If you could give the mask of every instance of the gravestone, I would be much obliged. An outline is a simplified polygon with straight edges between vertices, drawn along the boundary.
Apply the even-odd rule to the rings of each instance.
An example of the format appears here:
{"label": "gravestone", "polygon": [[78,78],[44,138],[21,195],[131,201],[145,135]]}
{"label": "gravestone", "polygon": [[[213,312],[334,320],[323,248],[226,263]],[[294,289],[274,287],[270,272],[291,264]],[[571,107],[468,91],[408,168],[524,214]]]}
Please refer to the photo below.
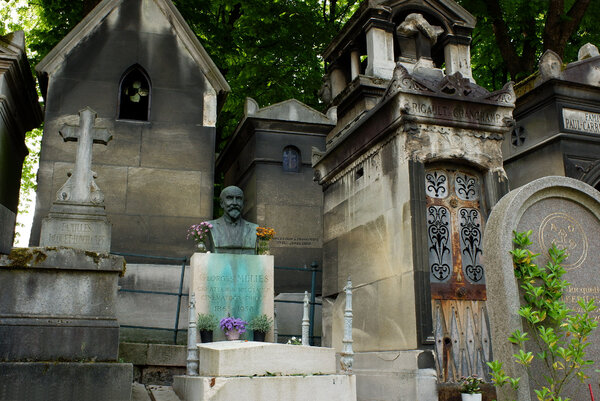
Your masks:
{"label": "gravestone", "polygon": [[[196,313],[213,313],[219,320],[229,315],[236,318],[240,318],[248,322],[257,315],[266,314],[272,318],[274,313],[273,260],[273,255],[214,254],[210,253],[195,253],[191,259],[190,291],[194,293],[196,298]],[[224,333],[219,329],[214,332],[214,341],[224,340]],[[266,340],[273,341],[273,326],[267,335]],[[249,331],[245,338],[252,339]]]}
{"label": "gravestone", "polygon": [[113,138],[106,128],[95,127],[96,113],[88,107],[79,112],[80,122],[78,126],[64,125],[59,132],[65,141],[77,141],[78,145],[74,169],[68,173],[68,179],[58,191],[54,202],[47,217],[42,223],[40,246],[64,246],[99,252],[109,252],[111,243],[111,226],[107,219],[104,204],[104,195],[95,182],[96,174],[91,170],[92,162],[92,143],[106,144]]}
{"label": "gravestone", "polygon": [[[533,387],[524,370],[514,362],[513,354],[517,352],[516,347],[507,340],[511,333],[517,329],[523,331],[523,324],[518,312],[520,306],[519,287],[514,277],[512,258],[509,252],[513,247],[513,230],[520,232],[532,230],[530,251],[540,254],[535,263],[543,267],[548,261],[547,251],[553,242],[560,248],[566,248],[569,255],[563,264],[567,272],[563,278],[571,283],[563,295],[566,305],[576,311],[580,309],[576,302],[577,298],[591,299],[600,297],[600,272],[597,262],[600,252],[600,242],[596,241],[600,233],[600,193],[588,185],[572,178],[551,176],[538,179],[512,191],[502,198],[492,210],[485,233],[483,246],[485,262],[487,267],[488,305],[494,358],[503,362],[506,372],[510,375],[521,378],[521,388],[518,394],[519,401],[536,399],[534,395],[529,395],[529,387]],[[574,400],[584,400],[589,398],[588,387],[575,379],[568,387],[564,394]],[[600,361],[600,332],[596,330],[589,338],[591,344],[586,350],[586,359]],[[514,398],[509,389],[499,389],[498,400],[508,400]],[[586,371],[592,377],[585,381],[595,386],[600,377],[593,368]],[[600,322],[600,310],[593,312],[593,319]]]}

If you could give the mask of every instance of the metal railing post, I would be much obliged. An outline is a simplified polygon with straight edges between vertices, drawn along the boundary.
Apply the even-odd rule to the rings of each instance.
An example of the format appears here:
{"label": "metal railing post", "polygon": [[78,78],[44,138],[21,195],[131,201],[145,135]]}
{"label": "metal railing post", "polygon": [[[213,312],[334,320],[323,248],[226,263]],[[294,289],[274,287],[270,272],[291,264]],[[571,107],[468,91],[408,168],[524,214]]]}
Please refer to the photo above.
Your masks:
{"label": "metal railing post", "polygon": [[315,260],[311,264],[311,285],[310,308],[310,320],[309,333],[310,345],[313,346],[314,344],[314,331],[315,309],[315,304],[316,296],[315,298],[316,284],[316,277],[318,264]]}
{"label": "metal railing post", "polygon": [[179,319],[181,306],[182,290],[183,290],[184,278],[186,262],[185,258],[182,264],[178,295],[178,299],[176,313],[174,329],[174,333],[173,344],[176,345],[177,343],[177,337],[179,329],[178,330],[179,323]]}

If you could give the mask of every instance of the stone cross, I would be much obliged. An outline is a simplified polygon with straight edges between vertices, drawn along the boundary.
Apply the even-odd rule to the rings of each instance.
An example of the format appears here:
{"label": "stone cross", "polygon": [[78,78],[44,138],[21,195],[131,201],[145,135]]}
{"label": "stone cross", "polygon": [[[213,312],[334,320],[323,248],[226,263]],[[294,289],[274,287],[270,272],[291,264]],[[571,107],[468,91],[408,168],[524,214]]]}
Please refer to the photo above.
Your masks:
{"label": "stone cross", "polygon": [[65,125],[58,131],[65,141],[77,141],[78,144],[74,170],[70,173],[67,181],[60,189],[57,194],[58,201],[68,201],[82,203],[93,203],[98,204],[103,202],[104,197],[94,180],[96,174],[91,170],[92,160],[92,143],[100,143],[106,145],[113,137],[106,128],[95,127],[94,125],[97,114],[91,108],[87,107],[79,111],[80,121],[79,126]]}

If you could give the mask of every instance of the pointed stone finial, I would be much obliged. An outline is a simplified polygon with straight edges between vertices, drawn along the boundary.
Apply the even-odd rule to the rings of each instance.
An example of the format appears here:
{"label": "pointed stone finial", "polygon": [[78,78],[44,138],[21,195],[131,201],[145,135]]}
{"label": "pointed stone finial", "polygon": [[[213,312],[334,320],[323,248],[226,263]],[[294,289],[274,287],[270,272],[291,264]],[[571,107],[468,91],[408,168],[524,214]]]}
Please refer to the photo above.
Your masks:
{"label": "pointed stone finial", "polygon": [[539,66],[540,74],[542,79],[546,80],[559,77],[562,69],[562,60],[558,54],[551,50],[546,50],[540,59]]}
{"label": "pointed stone finial", "polygon": [[581,47],[578,52],[578,61],[580,61],[589,58],[595,57],[600,55],[598,48],[594,45],[590,43],[587,43]]}
{"label": "pointed stone finial", "polygon": [[253,99],[249,97],[247,97],[245,101],[244,110],[244,115],[247,116],[251,116],[256,114],[256,113],[260,108],[257,102]]}

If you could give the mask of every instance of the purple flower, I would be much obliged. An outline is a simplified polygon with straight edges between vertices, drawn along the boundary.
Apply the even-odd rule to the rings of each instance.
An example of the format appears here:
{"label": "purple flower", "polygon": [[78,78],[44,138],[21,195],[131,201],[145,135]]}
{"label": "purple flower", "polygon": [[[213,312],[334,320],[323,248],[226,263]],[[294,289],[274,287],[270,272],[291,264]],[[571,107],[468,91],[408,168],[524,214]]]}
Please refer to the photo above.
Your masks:
{"label": "purple flower", "polygon": [[220,320],[220,326],[221,330],[226,331],[237,330],[241,334],[246,331],[246,326],[248,323],[239,318],[234,318],[229,316]]}

